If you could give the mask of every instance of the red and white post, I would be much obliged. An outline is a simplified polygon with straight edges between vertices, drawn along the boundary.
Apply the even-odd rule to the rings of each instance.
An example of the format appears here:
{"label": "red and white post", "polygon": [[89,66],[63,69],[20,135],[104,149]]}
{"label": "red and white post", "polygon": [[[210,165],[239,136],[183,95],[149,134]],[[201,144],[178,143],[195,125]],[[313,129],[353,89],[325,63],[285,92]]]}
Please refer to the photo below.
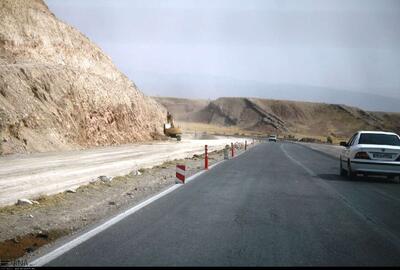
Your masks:
{"label": "red and white post", "polygon": [[204,169],[207,170],[208,170],[208,147],[209,146],[205,145],[205,160]]}
{"label": "red and white post", "polygon": [[180,183],[184,184],[185,182],[185,176],[186,166],[184,165],[176,165],[176,174],[177,182]]}

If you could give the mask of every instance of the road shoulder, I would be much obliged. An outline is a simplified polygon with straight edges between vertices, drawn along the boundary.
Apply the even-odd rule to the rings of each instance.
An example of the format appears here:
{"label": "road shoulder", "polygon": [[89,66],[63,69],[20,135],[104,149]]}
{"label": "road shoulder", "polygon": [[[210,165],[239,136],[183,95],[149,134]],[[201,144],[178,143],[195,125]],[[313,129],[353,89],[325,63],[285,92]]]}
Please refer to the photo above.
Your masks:
{"label": "road shoulder", "polygon": [[293,142],[296,144],[307,148],[317,152],[325,155],[326,156],[337,159],[341,158],[340,157],[340,153],[342,152],[343,148],[343,147],[337,145],[323,144],[311,143]]}

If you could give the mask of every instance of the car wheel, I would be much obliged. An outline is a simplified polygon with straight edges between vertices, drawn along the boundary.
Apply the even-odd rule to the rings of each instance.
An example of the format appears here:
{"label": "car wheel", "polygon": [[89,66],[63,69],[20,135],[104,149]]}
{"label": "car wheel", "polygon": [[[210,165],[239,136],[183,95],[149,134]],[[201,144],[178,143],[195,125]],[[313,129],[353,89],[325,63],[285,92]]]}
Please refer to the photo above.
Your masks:
{"label": "car wheel", "polygon": [[346,170],[343,169],[342,160],[340,157],[340,175],[342,176],[346,176],[347,174]]}
{"label": "car wheel", "polygon": [[347,177],[351,180],[356,180],[357,176],[357,174],[356,173],[352,171],[351,166],[350,160],[348,160],[348,164]]}

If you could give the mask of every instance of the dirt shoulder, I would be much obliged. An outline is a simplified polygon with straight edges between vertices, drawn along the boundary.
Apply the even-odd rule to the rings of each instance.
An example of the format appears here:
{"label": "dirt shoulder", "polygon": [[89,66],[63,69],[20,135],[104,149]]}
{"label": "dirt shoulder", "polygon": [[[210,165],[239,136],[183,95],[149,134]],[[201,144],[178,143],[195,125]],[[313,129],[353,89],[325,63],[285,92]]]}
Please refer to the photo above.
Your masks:
{"label": "dirt shoulder", "polygon": [[[40,247],[52,243],[58,238],[76,233],[105,219],[123,211],[175,184],[175,178],[176,164],[186,164],[188,177],[202,170],[204,166],[204,155],[194,155],[190,158],[169,161],[149,169],[139,169],[140,175],[130,174],[113,178],[111,182],[98,181],[79,187],[75,193],[64,192],[54,195],[42,197],[38,199],[39,204],[27,205],[20,206],[16,205],[0,208],[0,257],[1,261],[16,259],[27,254],[31,254]],[[209,153],[209,164],[211,165],[224,159],[223,150],[218,150]],[[242,144],[237,151],[241,152],[244,150]]]}
{"label": "dirt shoulder", "polygon": [[55,152],[26,155],[17,155],[0,157],[0,206],[12,205],[23,198],[36,200],[39,196],[53,195],[67,190],[71,188],[75,189],[92,181],[100,176],[116,177],[125,175],[140,168],[150,168],[170,160],[187,158],[204,152],[204,145],[208,145],[210,152],[219,149],[232,142],[244,142],[245,138],[217,137],[213,139],[193,139],[184,137],[182,141],[171,140],[146,144],[132,144],[120,146],[94,148],[78,151]]}

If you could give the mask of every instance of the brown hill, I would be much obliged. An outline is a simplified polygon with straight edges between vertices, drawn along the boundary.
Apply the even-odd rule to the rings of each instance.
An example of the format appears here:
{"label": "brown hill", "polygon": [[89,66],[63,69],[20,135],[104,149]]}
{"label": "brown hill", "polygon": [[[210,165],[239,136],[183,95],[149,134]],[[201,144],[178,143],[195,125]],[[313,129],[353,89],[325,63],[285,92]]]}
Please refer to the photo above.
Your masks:
{"label": "brown hill", "polygon": [[197,112],[205,108],[211,101],[199,99],[189,99],[169,97],[153,97],[156,101],[163,105],[166,109],[170,108],[173,110],[173,114],[175,118],[181,121],[186,121],[190,122],[191,121],[200,122],[205,121],[201,117]]}
{"label": "brown hill", "polygon": [[[175,105],[170,98],[167,103],[162,97],[157,100],[173,113],[180,111],[176,115],[177,120],[188,122],[196,122],[224,126],[234,126],[239,128],[244,131],[255,131],[262,133],[299,134],[313,136],[323,136],[346,137],[358,130],[387,130],[400,131],[400,114],[368,112],[357,108],[343,105],[319,103],[275,100],[252,98],[220,98],[209,103],[202,108],[198,106],[192,106],[192,101],[188,100],[178,100],[175,102],[179,104],[179,110]],[[196,110],[185,113],[182,109],[184,103],[187,108],[196,108]],[[197,104],[197,100],[193,102]]]}
{"label": "brown hill", "polygon": [[152,99],[143,95],[127,77],[117,70],[109,57],[86,37],[74,28],[58,20],[42,0],[1,0],[0,6],[0,153],[4,154],[17,152],[46,151],[125,143],[152,139],[153,132],[161,132],[165,109]]}

